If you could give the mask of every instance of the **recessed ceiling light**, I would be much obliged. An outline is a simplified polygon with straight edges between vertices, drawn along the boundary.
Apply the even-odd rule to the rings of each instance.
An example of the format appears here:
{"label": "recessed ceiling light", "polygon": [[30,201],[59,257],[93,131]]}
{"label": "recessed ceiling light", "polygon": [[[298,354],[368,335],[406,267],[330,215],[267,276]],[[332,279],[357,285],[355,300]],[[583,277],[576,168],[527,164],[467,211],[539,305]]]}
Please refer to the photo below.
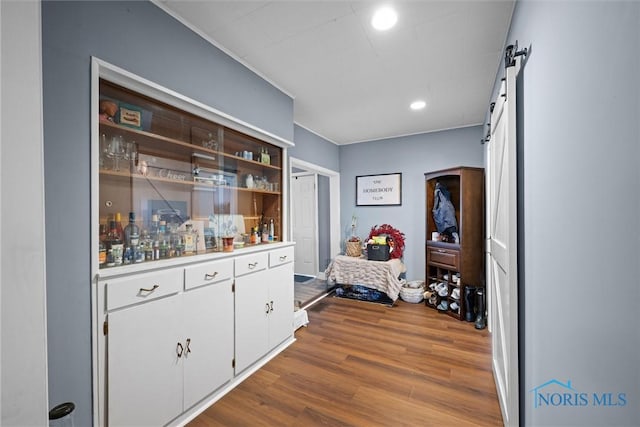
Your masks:
{"label": "recessed ceiling light", "polygon": [[422,100],[416,100],[410,104],[410,108],[415,111],[423,109],[426,107],[426,102]]}
{"label": "recessed ceiling light", "polygon": [[387,30],[391,28],[396,24],[397,20],[397,13],[393,8],[389,7],[382,7],[374,13],[371,24],[375,29],[382,31]]}

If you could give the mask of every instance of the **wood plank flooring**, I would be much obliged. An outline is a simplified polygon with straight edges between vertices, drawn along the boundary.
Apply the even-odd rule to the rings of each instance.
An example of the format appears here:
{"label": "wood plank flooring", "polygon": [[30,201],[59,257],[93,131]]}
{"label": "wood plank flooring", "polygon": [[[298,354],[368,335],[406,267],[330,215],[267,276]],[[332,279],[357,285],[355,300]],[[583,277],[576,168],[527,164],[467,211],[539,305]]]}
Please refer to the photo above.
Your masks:
{"label": "wood plank flooring", "polygon": [[490,340],[487,330],[477,331],[472,323],[462,322],[419,304],[409,304],[400,300],[391,308],[376,304],[342,299],[328,296],[308,309],[310,324],[296,332],[296,342],[191,422],[188,427],[238,426],[501,426],[502,421],[491,369]]}

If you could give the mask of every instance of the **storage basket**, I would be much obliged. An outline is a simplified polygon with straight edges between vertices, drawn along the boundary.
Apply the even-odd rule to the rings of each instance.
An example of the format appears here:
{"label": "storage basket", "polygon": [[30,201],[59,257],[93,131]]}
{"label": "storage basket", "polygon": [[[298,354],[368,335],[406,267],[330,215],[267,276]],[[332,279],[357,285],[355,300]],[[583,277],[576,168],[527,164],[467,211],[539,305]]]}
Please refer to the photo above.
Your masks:
{"label": "storage basket", "polygon": [[346,250],[345,252],[347,256],[356,257],[360,257],[362,253],[362,243],[359,241],[354,242],[350,241],[346,241]]}
{"label": "storage basket", "polygon": [[400,290],[400,296],[402,300],[411,303],[420,303],[424,298],[424,294],[425,290],[424,281],[420,280],[415,280],[403,284]]}

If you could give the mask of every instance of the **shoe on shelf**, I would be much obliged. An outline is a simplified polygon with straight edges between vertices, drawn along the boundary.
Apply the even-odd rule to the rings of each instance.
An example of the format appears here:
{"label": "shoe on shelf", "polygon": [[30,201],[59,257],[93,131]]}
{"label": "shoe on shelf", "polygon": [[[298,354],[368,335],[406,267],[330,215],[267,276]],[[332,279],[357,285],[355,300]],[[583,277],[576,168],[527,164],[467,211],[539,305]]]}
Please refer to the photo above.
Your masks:
{"label": "shoe on shelf", "polygon": [[451,302],[450,309],[457,312],[459,310],[459,306],[457,302],[453,302],[452,304]]}
{"label": "shoe on shelf", "polygon": [[448,294],[448,290],[446,287],[438,291],[438,295],[442,297],[446,297]]}
{"label": "shoe on shelf", "polygon": [[459,288],[455,288],[452,290],[451,297],[457,300],[461,299],[460,298],[460,290]]}
{"label": "shoe on shelf", "polygon": [[445,300],[444,300],[440,302],[440,303],[437,307],[438,310],[443,311],[447,311],[448,309],[448,302]]}

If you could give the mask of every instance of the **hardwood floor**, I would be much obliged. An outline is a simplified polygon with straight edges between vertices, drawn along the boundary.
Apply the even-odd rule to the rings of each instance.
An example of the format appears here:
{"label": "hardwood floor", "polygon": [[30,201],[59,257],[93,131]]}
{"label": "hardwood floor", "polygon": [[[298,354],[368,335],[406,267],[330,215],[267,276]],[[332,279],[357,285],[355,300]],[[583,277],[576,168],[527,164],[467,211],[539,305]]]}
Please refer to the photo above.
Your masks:
{"label": "hardwood floor", "polygon": [[462,322],[419,304],[410,304],[399,300],[393,308],[370,303],[346,300],[329,296],[308,309],[310,325],[297,331],[295,343],[190,423],[189,427],[233,426],[500,426],[502,421],[491,369],[490,341],[487,330],[477,331],[472,323]]}

